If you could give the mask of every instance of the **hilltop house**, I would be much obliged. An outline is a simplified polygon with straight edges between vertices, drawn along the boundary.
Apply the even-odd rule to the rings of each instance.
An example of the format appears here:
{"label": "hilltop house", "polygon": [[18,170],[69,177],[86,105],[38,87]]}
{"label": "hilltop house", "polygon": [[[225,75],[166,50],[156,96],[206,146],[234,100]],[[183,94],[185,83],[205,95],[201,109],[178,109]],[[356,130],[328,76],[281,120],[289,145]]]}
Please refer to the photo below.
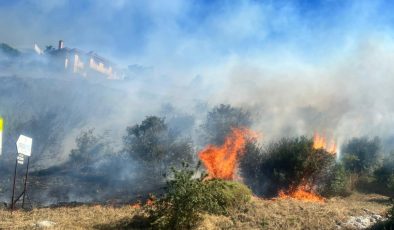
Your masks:
{"label": "hilltop house", "polygon": [[57,49],[53,48],[48,48],[45,52],[52,56],[51,61],[55,68],[62,69],[68,72],[72,73],[86,77],[90,77],[101,76],[106,79],[110,79],[113,80],[117,79],[121,79],[121,75],[116,69],[115,65],[106,59],[93,52],[85,52],[76,48],[71,49],[64,46],[64,41],[60,40]]}

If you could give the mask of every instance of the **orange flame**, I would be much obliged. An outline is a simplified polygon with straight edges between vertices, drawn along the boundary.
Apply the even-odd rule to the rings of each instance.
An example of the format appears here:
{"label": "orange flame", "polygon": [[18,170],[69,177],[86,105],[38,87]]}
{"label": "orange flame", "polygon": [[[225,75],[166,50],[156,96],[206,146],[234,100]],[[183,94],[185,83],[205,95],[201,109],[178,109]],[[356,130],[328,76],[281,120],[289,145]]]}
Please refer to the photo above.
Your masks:
{"label": "orange flame", "polygon": [[311,190],[306,184],[304,184],[299,186],[293,191],[291,191],[286,194],[283,190],[279,191],[279,198],[282,199],[286,199],[290,198],[303,201],[315,202],[319,203],[323,203],[325,202],[324,198],[317,194],[312,191]]}
{"label": "orange flame", "polygon": [[327,152],[332,154],[336,154],[337,151],[337,147],[335,141],[331,140],[329,145],[328,145],[325,137],[320,135],[316,133],[314,136],[313,143],[313,148],[316,149],[323,149],[327,151]]}
{"label": "orange flame", "polygon": [[198,154],[201,161],[202,161],[208,172],[209,178],[216,178],[230,180],[234,179],[236,173],[237,162],[239,157],[243,152],[246,143],[249,138],[257,138],[257,134],[250,130],[245,128],[233,128],[231,133],[227,136],[223,145],[219,146],[209,145]]}
{"label": "orange flame", "polygon": [[133,204],[130,206],[134,209],[140,209],[141,208],[141,204],[138,202]]}

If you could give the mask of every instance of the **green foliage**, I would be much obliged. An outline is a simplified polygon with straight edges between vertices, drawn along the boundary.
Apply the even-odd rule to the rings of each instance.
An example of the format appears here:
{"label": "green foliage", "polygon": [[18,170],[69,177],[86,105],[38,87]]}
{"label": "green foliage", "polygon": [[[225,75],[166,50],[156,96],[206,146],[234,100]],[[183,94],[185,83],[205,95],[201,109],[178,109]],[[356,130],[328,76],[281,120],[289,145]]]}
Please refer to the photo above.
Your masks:
{"label": "green foliage", "polygon": [[244,110],[240,108],[236,108],[229,105],[220,104],[220,105],[213,108],[208,114],[205,123],[201,126],[205,132],[207,136],[207,140],[209,144],[214,144],[219,145],[223,143],[226,136],[231,132],[231,128],[242,127],[247,127],[251,125],[251,116],[249,112]]}
{"label": "green foliage", "polygon": [[391,175],[388,180],[387,186],[393,194],[394,192],[394,174],[391,174]]}
{"label": "green foliage", "polygon": [[265,185],[261,185],[267,180],[261,172],[261,166],[263,162],[264,158],[264,149],[255,142],[248,142],[245,147],[244,154],[240,161],[240,166],[242,177],[245,183],[252,189],[254,193],[259,194],[263,194]]}
{"label": "green foliage", "polygon": [[362,174],[368,174],[372,172],[378,163],[381,146],[380,139],[376,137],[373,139],[368,139],[366,136],[361,138],[354,138],[348,141],[342,148],[342,158],[345,168],[349,171],[353,173]]}
{"label": "green foliage", "polygon": [[332,169],[325,187],[324,195],[329,196],[346,196],[350,194],[350,191],[349,176],[345,169],[344,165],[341,163],[336,163]]}
{"label": "green foliage", "polygon": [[393,193],[394,193],[394,153],[392,152],[384,157],[381,166],[374,171],[374,176],[377,182],[387,188]]}
{"label": "green foliage", "polygon": [[195,177],[195,173],[191,170],[185,168],[179,171],[173,169],[173,178],[167,182],[167,192],[164,197],[156,202],[154,206],[150,207],[149,212],[152,225],[155,229],[190,229],[197,225],[201,218],[201,213],[220,214],[228,214],[231,210],[239,208],[243,206],[250,200],[251,192],[248,188],[240,183],[220,180],[204,180],[204,176]]}
{"label": "green foliage", "polygon": [[280,189],[288,189],[293,186],[296,186],[304,182],[315,183],[322,172],[330,166],[335,161],[334,156],[321,149],[314,149],[312,140],[305,137],[296,137],[294,138],[283,138],[278,141],[273,142],[264,148],[258,146],[252,143],[248,144],[245,152],[245,156],[240,165],[241,171],[246,183],[252,187],[255,193],[268,196],[275,196]]}
{"label": "green foliage", "polygon": [[334,160],[333,156],[321,149],[317,150],[313,148],[313,141],[305,137],[300,137],[298,138],[284,138],[277,142],[270,145],[266,151],[267,158],[263,165],[263,171],[265,171],[267,175],[271,175],[270,177],[272,182],[277,184],[281,188],[287,188],[291,186],[296,186],[302,183],[304,180],[313,181],[320,171]]}
{"label": "green foliage", "polygon": [[206,181],[205,185],[207,190],[207,194],[211,195],[210,201],[205,211],[216,214],[222,214],[227,215],[231,211],[237,209],[241,209],[245,207],[243,206],[249,202],[252,194],[251,190],[243,184],[238,182],[232,181],[228,181],[215,179]]}
{"label": "green foliage", "polygon": [[178,140],[177,136],[169,129],[163,118],[152,116],[148,117],[139,124],[127,128],[127,133],[124,137],[124,150],[133,158],[144,164],[147,167],[151,167],[156,174],[162,174],[167,171],[170,166],[178,166],[183,162],[192,162],[192,145],[190,141],[186,139]]}

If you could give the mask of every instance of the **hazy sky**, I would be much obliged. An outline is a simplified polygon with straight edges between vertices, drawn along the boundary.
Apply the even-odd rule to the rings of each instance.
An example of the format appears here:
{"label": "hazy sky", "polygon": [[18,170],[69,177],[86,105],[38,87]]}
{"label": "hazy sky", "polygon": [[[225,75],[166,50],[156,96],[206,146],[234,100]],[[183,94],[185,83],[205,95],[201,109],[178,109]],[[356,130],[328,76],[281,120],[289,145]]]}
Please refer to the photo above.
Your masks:
{"label": "hazy sky", "polygon": [[42,47],[50,44],[56,46],[59,39],[64,39],[67,47],[78,47],[87,51],[93,50],[124,65],[135,63],[150,66],[172,66],[197,67],[212,66],[232,57],[241,58],[262,57],[274,62],[280,57],[292,56],[310,63],[326,62],[336,58],[362,40],[372,37],[385,37],[392,40],[394,18],[392,1],[355,1],[336,1],[332,0],[320,1],[311,0],[291,1],[258,1],[246,0],[242,1],[210,0],[189,1],[171,0],[162,1],[90,0],[73,1],[69,0],[0,0],[0,29],[0,42],[5,42],[19,48],[31,48],[35,42]]}

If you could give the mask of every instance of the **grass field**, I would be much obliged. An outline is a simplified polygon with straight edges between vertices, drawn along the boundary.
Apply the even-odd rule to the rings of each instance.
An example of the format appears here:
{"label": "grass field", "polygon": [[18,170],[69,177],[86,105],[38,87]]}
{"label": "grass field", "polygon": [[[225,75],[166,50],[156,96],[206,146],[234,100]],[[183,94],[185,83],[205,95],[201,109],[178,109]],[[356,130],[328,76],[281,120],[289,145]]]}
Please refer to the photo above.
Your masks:
{"label": "grass field", "polygon": [[[389,206],[389,198],[381,195],[356,193],[346,198],[333,198],[322,204],[285,199],[281,200],[269,200],[253,198],[247,209],[238,213],[233,213],[230,217],[205,215],[203,222],[200,224],[199,229],[337,229],[345,223],[351,216],[362,216],[368,214],[378,214],[383,215]],[[0,210],[0,229],[39,229],[44,228],[46,223],[51,223],[49,229],[117,229],[121,228],[131,221],[132,217],[139,212],[139,209],[129,205],[124,205],[117,207],[112,206],[90,205],[83,205],[79,206],[67,206],[51,208],[40,208],[27,212],[19,210],[12,214],[6,210]]]}

